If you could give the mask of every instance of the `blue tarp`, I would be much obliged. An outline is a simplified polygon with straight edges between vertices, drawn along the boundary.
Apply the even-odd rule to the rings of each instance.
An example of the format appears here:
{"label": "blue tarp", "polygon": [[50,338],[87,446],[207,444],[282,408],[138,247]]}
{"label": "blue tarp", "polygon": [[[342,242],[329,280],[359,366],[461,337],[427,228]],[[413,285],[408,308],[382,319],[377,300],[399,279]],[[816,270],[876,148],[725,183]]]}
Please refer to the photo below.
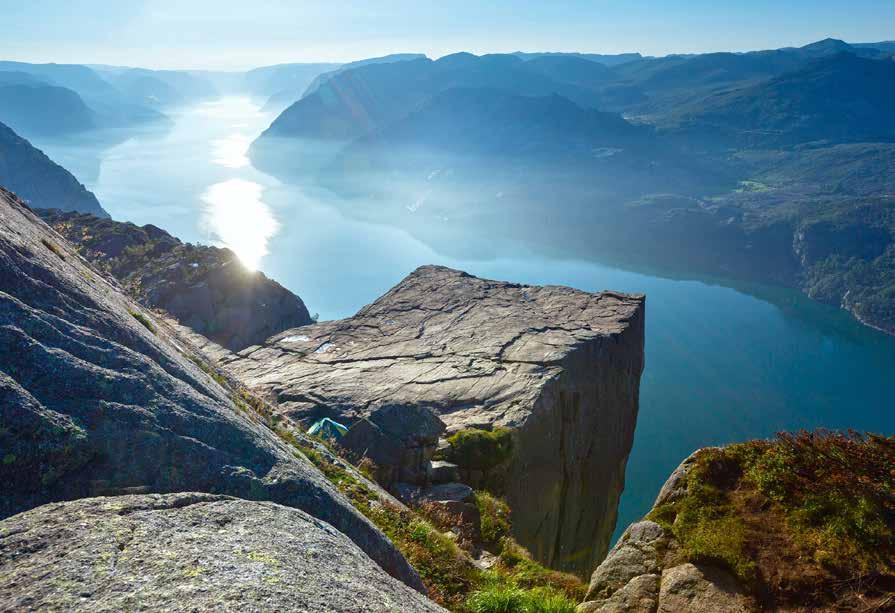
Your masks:
{"label": "blue tarp", "polygon": [[336,440],[342,437],[348,430],[346,426],[328,418],[324,418],[314,423],[309,429],[307,434],[326,439]]}

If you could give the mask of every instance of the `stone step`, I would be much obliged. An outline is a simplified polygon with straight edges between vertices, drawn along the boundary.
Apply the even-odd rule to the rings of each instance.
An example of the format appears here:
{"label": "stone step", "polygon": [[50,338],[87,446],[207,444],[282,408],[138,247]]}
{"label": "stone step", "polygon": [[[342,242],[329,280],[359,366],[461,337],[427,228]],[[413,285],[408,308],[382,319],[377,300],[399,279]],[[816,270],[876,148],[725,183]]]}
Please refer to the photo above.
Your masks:
{"label": "stone step", "polygon": [[459,467],[455,464],[446,461],[434,460],[429,463],[428,470],[428,477],[431,483],[436,484],[441,484],[460,481]]}

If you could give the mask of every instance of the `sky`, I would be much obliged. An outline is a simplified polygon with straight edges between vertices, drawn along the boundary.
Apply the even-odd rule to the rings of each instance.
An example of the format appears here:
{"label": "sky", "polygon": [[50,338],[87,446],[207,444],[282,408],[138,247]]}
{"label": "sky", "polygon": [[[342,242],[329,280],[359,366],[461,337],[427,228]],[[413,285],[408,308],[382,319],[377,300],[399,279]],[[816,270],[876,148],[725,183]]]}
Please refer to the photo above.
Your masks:
{"label": "sky", "polygon": [[638,51],[646,55],[716,51],[741,51],[802,45],[831,36],[855,43],[895,39],[895,0],[751,0],[731,3],[720,0],[510,0],[390,0],[345,2],[313,0],[0,0],[0,59],[38,62],[99,63],[157,68],[200,68],[241,70],[260,65],[308,61],[341,62],[399,52],[419,52],[435,57],[462,50],[474,53],[547,50],[610,53]]}

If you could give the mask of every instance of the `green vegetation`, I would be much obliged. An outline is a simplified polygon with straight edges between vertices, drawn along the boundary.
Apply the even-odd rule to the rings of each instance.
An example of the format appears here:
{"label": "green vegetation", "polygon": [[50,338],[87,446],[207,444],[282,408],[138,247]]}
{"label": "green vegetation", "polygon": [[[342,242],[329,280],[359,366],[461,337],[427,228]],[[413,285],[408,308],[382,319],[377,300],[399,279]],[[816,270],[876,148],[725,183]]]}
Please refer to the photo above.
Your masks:
{"label": "green vegetation", "polygon": [[516,586],[528,589],[548,588],[562,594],[572,602],[578,603],[582,601],[585,595],[586,587],[578,577],[574,575],[546,568],[533,560],[528,552],[510,537],[505,537],[501,543],[501,548],[497,564],[493,570],[507,578],[510,583]]}
{"label": "green vegetation", "polygon": [[487,492],[480,491],[475,493],[475,502],[481,517],[481,538],[485,545],[494,545],[500,543],[502,539],[509,536],[511,527],[509,506],[502,500]]}
{"label": "green vegetation", "polygon": [[42,244],[62,260],[66,259],[64,254],[60,248],[54,243],[46,239],[41,239]]}
{"label": "green vegetation", "polygon": [[[375,466],[369,465],[355,472],[323,441],[297,433],[281,424],[267,403],[247,390],[231,382],[211,365],[195,357],[190,357],[194,363],[228,391],[236,406],[251,415],[296,449],[296,454],[308,459],[348,498],[352,505],[386,535],[420,575],[432,599],[450,610],[462,612],[489,611],[509,611],[515,613],[546,613],[572,611],[584,595],[585,587],[577,577],[548,569],[533,561],[527,551],[514,542],[510,536],[510,512],[505,503],[489,494],[480,492],[476,498],[495,552],[500,554],[492,570],[484,571],[475,565],[467,553],[438,528],[438,518],[425,516],[425,510],[416,511],[397,506],[380,497],[362,475],[366,472],[375,473]],[[499,592],[514,594],[506,608],[492,608],[490,604]],[[498,431],[494,437],[504,447],[508,436]]]}
{"label": "green vegetation", "polygon": [[490,431],[479,429],[467,429],[458,432],[447,439],[450,446],[449,458],[464,468],[486,471],[494,468],[509,459],[512,454],[513,442],[510,430],[503,428],[496,428]]}
{"label": "green vegetation", "polygon": [[[577,577],[546,569],[532,560],[529,554],[508,536],[498,539],[501,550],[498,562],[491,571],[483,571],[474,565],[471,559],[457,544],[438,529],[435,518],[431,519],[418,512],[397,507],[384,501],[361,479],[339,464],[335,457],[321,452],[284,429],[279,429],[280,435],[292,444],[349,498],[353,506],[384,532],[420,575],[434,601],[454,611],[493,611],[503,610],[521,613],[539,611],[571,611],[584,595],[584,586]],[[495,518],[505,523],[505,527],[495,528],[494,535],[501,531],[509,532],[509,514],[505,504],[489,495],[480,493],[477,497],[487,507],[494,510]],[[481,608],[494,590],[521,594],[519,602],[513,601],[515,608],[505,609]]]}
{"label": "green vegetation", "polygon": [[895,580],[895,437],[822,432],[779,435],[775,441],[756,441],[700,452],[686,478],[686,495],[654,509],[649,518],[671,531],[682,546],[681,555],[688,560],[709,562],[726,566],[758,594],[769,595],[778,603],[809,590],[835,599],[837,592],[859,585],[872,591],[872,586]]}
{"label": "green vegetation", "polygon": [[499,579],[495,579],[472,594],[467,602],[467,609],[473,613],[574,613],[576,605],[564,595],[548,588],[537,588],[530,591],[509,585]]}
{"label": "green vegetation", "polygon": [[130,311],[131,316],[135,319],[148,330],[153,334],[158,333],[155,327],[152,323],[143,313],[136,311]]}

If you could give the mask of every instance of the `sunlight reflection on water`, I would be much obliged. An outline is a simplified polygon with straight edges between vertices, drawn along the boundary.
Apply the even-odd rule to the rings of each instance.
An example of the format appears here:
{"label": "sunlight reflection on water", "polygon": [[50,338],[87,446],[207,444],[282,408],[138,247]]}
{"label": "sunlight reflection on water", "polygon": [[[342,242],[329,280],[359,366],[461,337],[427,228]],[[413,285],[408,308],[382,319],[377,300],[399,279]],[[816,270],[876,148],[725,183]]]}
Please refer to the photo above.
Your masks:
{"label": "sunlight reflection on water", "polygon": [[268,252],[268,241],[277,231],[279,226],[267,204],[262,201],[263,188],[260,184],[242,179],[231,179],[210,186],[201,197],[205,205],[203,212],[202,223],[203,229],[216,241],[235,252],[245,266],[252,270],[257,269],[261,260]]}
{"label": "sunlight reflection on water", "polygon": [[247,155],[251,142],[251,137],[246,134],[234,133],[225,138],[216,140],[212,142],[213,152],[213,162],[218,165],[233,169],[243,168],[249,165],[250,161]]}

